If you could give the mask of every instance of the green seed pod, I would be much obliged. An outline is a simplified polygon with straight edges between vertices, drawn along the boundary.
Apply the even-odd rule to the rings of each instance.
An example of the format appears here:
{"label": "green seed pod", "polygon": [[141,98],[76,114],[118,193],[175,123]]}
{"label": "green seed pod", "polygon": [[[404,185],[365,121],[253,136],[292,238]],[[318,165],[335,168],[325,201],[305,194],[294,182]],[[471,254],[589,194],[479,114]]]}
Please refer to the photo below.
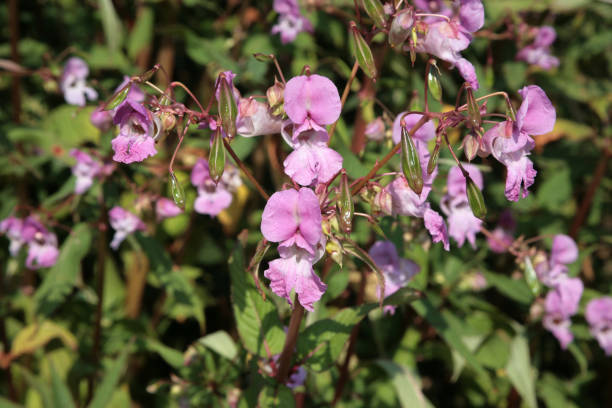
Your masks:
{"label": "green seed pod", "polygon": [[[177,120],[175,115],[171,113],[167,112],[160,112],[159,116],[161,123],[162,129],[167,132],[172,130],[176,126]],[[159,104],[163,106],[167,106],[171,105],[171,101],[165,94],[159,99]]]}
{"label": "green seed pod", "polygon": [[486,205],[482,193],[476,184],[466,172],[463,176],[466,176],[466,187],[469,204],[471,209],[474,216],[480,219],[484,219],[486,215],[487,211]]}
{"label": "green seed pod", "polygon": [[479,137],[470,132],[465,138],[463,142],[464,152],[467,159],[471,162],[476,156],[479,150],[480,146],[480,142]]}
{"label": "green seed pod", "polygon": [[234,97],[232,87],[224,74],[221,74],[219,84],[218,110],[220,118],[221,118],[222,126],[229,138],[232,139],[236,136],[236,122],[238,110],[235,98]]}
{"label": "green seed pod", "polygon": [[468,123],[471,128],[475,129],[479,129],[482,123],[479,106],[473,94],[472,88],[470,86],[466,86],[467,103],[468,119]]}
{"label": "green seed pod", "polygon": [[352,222],[354,214],[354,204],[352,199],[348,177],[345,171],[343,169],[341,176],[339,189],[340,189],[339,197],[337,202],[339,223],[341,231],[348,234],[352,231]]}
{"label": "green seed pod", "polygon": [[398,12],[395,16],[390,26],[388,38],[389,44],[393,47],[401,46],[411,34],[414,21],[414,10],[411,8],[406,8]]}
{"label": "green seed pod", "polygon": [[385,28],[387,24],[387,17],[384,11],[383,5],[381,4],[379,0],[361,0],[361,5],[368,15],[373,21],[376,26],[381,29]]}
{"label": "green seed pod", "polygon": [[121,104],[127,97],[128,94],[131,87],[131,82],[126,85],[108,101],[104,109],[105,110],[111,110],[115,108]]}
{"label": "green seed pod", "polygon": [[524,258],[525,273],[525,277],[527,284],[534,296],[539,296],[541,292],[542,288],[541,282],[538,278],[530,258],[526,255]]}
{"label": "green seed pod", "polygon": [[440,151],[440,143],[436,143],[436,144],[432,153],[430,156],[427,167],[427,172],[428,174],[432,174],[437,165],[438,160]]}
{"label": "green seed pod", "polygon": [[354,42],[354,55],[360,67],[366,75],[376,81],[377,70],[371,50],[369,46],[361,34],[357,29],[354,23],[352,23],[351,26]]}
{"label": "green seed pod", "polygon": [[185,205],[185,194],[182,185],[178,181],[173,171],[170,174],[170,188],[172,197],[176,205],[183,209],[184,209]]}
{"label": "green seed pod", "polygon": [[401,161],[403,173],[410,187],[416,194],[420,194],[423,188],[423,176],[418,154],[417,150],[411,137],[405,126],[403,125],[401,135]]}
{"label": "green seed pod", "polygon": [[411,64],[414,68],[414,64],[416,60],[416,53],[415,49],[417,44],[418,38],[418,36],[417,31],[415,27],[413,27],[411,33],[411,43],[409,46]]}
{"label": "green seed pod", "polygon": [[217,129],[214,135],[209,154],[209,173],[213,181],[216,183],[220,180],[223,174],[225,166],[225,149],[223,143],[223,137],[220,128]]}
{"label": "green seed pod", "polygon": [[273,60],[273,55],[271,54],[258,53],[254,53],[253,56],[257,61],[263,62],[267,62]]}
{"label": "green seed pod", "polygon": [[431,94],[437,101],[442,102],[442,87],[440,81],[440,73],[437,66],[434,62],[433,64],[431,64],[427,79],[428,83],[428,88]]}

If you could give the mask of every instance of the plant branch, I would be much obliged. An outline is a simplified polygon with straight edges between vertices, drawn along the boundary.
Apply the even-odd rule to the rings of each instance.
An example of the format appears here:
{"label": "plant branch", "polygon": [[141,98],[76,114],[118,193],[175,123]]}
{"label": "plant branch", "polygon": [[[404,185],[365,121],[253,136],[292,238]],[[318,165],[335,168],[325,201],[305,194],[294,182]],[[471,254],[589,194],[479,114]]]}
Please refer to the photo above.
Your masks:
{"label": "plant branch", "polygon": [[[353,81],[356,76],[359,66],[358,62],[355,61],[350,75],[343,92],[341,99],[341,107],[343,108],[349,93]],[[329,136],[328,145],[330,145],[339,119],[332,124],[329,132]]]}
{"label": "plant branch", "polygon": [[279,359],[279,368],[276,379],[279,383],[284,383],[289,373],[291,366],[291,360],[297,340],[301,321],[304,315],[305,311],[298,299],[297,293],[294,302],[294,308],[290,320],[288,331],[283,349]]}
{"label": "plant branch", "polygon": [[265,200],[268,200],[270,196],[266,192],[263,188],[257,181],[236,154],[231,147],[227,139],[224,137],[223,142],[225,147],[228,152],[233,159],[237,166],[241,169],[243,173],[253,184]]}

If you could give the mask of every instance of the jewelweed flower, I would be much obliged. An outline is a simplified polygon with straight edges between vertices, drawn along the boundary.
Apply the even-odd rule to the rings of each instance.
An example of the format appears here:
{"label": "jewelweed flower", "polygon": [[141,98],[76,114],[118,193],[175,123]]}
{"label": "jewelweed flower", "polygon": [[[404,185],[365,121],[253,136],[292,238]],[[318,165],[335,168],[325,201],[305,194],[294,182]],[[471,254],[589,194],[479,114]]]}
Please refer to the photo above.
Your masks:
{"label": "jewelweed flower", "polygon": [[449,252],[449,236],[448,232],[447,227],[443,219],[439,213],[431,209],[427,209],[424,213],[424,222],[425,226],[430,234],[434,243],[438,242],[442,242],[445,250]]}
{"label": "jewelweed flower", "polygon": [[283,123],[282,119],[277,116],[273,116],[267,103],[263,103],[258,101],[253,98],[242,98],[239,103],[238,117],[236,123],[237,129],[237,133],[244,137],[250,137],[262,135],[275,134],[280,133]]}
{"label": "jewelweed flower", "polygon": [[77,149],[72,149],[70,155],[76,159],[76,165],[72,167],[72,174],[76,177],[75,194],[82,194],[88,190],[91,186],[93,184],[94,178],[102,172],[103,166],[101,162],[93,158],[89,154]]}
{"label": "jewelweed flower", "polygon": [[23,224],[23,220],[12,216],[0,221],[0,233],[5,234],[9,240],[9,251],[12,256],[16,256],[21,248],[26,242],[22,236]]}
{"label": "jewelweed flower", "polygon": [[556,38],[556,32],[554,28],[550,26],[541,26],[538,30],[533,43],[521,49],[515,59],[524,61],[532,65],[536,65],[545,70],[549,70],[559,65],[559,59],[551,55],[550,51],[550,47]]}
{"label": "jewelweed flower", "polygon": [[60,81],[60,87],[64,95],[65,101],[70,104],[80,106],[85,106],[87,100],[93,101],[97,99],[98,94],[94,89],[86,85],[86,79],[89,73],[89,69],[85,61],[77,57],[71,57],[66,62]]}
{"label": "jewelweed flower", "polygon": [[227,166],[220,181],[216,184],[210,176],[208,161],[201,158],[196,163],[191,174],[191,182],[197,188],[198,196],[195,201],[194,206],[195,211],[201,214],[206,214],[211,216],[215,216],[228,207],[231,203],[233,198],[232,193],[241,183],[239,176]]}
{"label": "jewelweed flower", "polygon": [[274,0],[273,9],[280,15],[277,24],[272,27],[271,34],[280,34],[281,42],[285,44],[293,42],[300,32],[312,32],[313,30],[312,23],[301,14],[297,0]]}
{"label": "jewelweed flower", "polygon": [[10,242],[9,250],[12,256],[16,256],[21,248],[25,245],[29,246],[26,261],[26,266],[31,269],[36,269],[50,267],[56,263],[59,253],[57,239],[56,235],[48,230],[33,216],[29,216],[24,219],[20,219],[12,216],[0,222],[0,233],[6,234]]}
{"label": "jewelweed flower", "polygon": [[562,349],[566,349],[573,339],[573,335],[570,330],[571,322],[570,317],[576,313],[583,290],[583,282],[578,278],[566,278],[561,281],[554,290],[552,290],[547,294],[545,302],[545,315],[543,319],[543,325],[548,330],[556,337],[560,344]]}
{"label": "jewelweed flower", "polygon": [[504,210],[500,215],[498,224],[487,238],[487,242],[491,250],[496,253],[504,253],[513,242],[514,240],[513,233],[516,227],[516,223],[512,214],[509,210]]}
{"label": "jewelweed flower", "polygon": [[591,300],[586,306],[585,317],[590,326],[590,330],[592,334],[597,340],[601,348],[605,351],[606,355],[612,355],[612,297],[607,296]]}
{"label": "jewelweed flower", "polygon": [[532,84],[518,91],[524,100],[516,114],[516,122],[505,121],[498,124],[486,132],[483,139],[483,149],[485,153],[490,153],[499,161],[507,167],[505,194],[509,201],[518,201],[519,197],[525,198],[528,194],[528,189],[533,183],[537,174],[528,155],[535,145],[531,135],[540,135],[552,131],[556,120],[556,112],[551,102],[541,88]]}
{"label": "jewelweed flower", "polygon": [[555,287],[559,282],[567,277],[568,265],[576,261],[578,257],[578,249],[575,242],[571,237],[562,234],[554,235],[551,253],[549,259],[538,263],[534,267],[541,282],[550,287]]}
{"label": "jewelweed flower", "polygon": [[134,162],[139,162],[157,153],[155,146],[153,117],[143,104],[131,99],[126,99],[117,109],[113,118],[113,122],[119,125],[120,129],[119,133],[111,142],[114,153],[113,160],[128,164]]}
{"label": "jewelweed flower", "polygon": [[156,202],[156,215],[158,220],[161,220],[174,217],[182,213],[184,211],[180,207],[176,205],[174,201],[164,197],[160,197]]}
{"label": "jewelweed flower", "polygon": [[122,241],[129,235],[137,231],[144,231],[146,228],[145,224],[135,215],[119,206],[114,206],[109,212],[109,220],[111,227],[116,231],[110,244],[112,249],[117,250]]}
{"label": "jewelweed flower", "polygon": [[368,139],[375,141],[381,141],[384,139],[385,131],[385,127],[383,119],[380,117],[378,117],[369,123],[368,123],[365,129],[365,134]]}

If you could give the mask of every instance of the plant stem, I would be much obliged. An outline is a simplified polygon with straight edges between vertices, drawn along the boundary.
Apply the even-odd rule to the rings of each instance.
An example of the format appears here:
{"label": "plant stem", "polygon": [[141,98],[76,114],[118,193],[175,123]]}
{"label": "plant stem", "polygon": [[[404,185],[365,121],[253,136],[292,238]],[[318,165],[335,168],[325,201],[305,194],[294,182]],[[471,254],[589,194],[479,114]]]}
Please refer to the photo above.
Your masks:
{"label": "plant stem", "polygon": [[[18,0],[9,0],[8,8],[9,18],[10,48],[11,58],[14,63],[19,64],[20,61],[18,49],[19,35],[19,19]],[[20,123],[21,110],[20,87],[20,78],[18,74],[14,74],[11,83],[11,92],[12,114],[13,121],[16,123]]]}
{"label": "plant stem", "polygon": [[279,359],[279,368],[276,379],[279,383],[284,383],[289,373],[291,366],[291,360],[298,336],[301,321],[304,315],[305,311],[296,294],[294,302],[294,308],[290,320],[288,331],[283,349]]}
{"label": "plant stem", "polygon": [[[400,149],[402,143],[397,143],[394,147],[381,161],[377,162],[367,175],[360,179],[353,188],[351,192],[353,196],[357,195],[360,191],[367,183],[369,180],[375,176],[379,169],[383,167]],[[424,114],[418,122],[410,129],[409,134],[412,137],[420,127],[422,127],[429,119],[429,114]]]}
{"label": "plant stem", "polygon": [[[359,66],[358,62],[355,61],[350,75],[346,85],[343,92],[341,99],[341,107],[343,108],[349,93],[351,85],[353,81],[356,76]],[[339,119],[330,126],[328,145],[330,145]]]}
{"label": "plant stem", "polygon": [[[9,395],[9,399],[14,402],[18,402],[16,391],[14,385],[10,363],[10,358],[9,356],[8,365],[4,370],[6,373],[6,381],[8,389]],[[6,333],[5,320],[4,316],[0,316],[0,340],[2,343],[4,350],[4,355],[9,354],[10,350],[10,345]],[[4,294],[2,289],[5,288],[5,281],[4,266],[0,266],[0,298],[3,298]]]}
{"label": "plant stem", "polygon": [[263,188],[257,181],[244,164],[238,157],[231,147],[227,139],[224,137],[223,142],[225,147],[228,152],[233,159],[237,166],[241,169],[244,174],[254,185],[258,191],[264,199],[268,200],[270,196],[266,192]]}

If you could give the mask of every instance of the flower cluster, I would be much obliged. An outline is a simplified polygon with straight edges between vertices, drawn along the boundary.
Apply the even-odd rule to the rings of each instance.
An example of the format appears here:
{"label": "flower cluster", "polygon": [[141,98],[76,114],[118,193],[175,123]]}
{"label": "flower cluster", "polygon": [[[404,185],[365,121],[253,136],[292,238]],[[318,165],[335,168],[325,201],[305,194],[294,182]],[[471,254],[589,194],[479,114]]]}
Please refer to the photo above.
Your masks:
{"label": "flower cluster", "polygon": [[612,355],[612,297],[601,297],[590,301],[586,306],[585,317],[590,326],[591,334],[598,340],[599,344],[604,350],[607,355]]}
{"label": "flower cluster", "polygon": [[31,269],[36,269],[50,267],[56,263],[59,254],[57,238],[55,234],[46,229],[35,217],[31,216],[22,219],[11,216],[0,222],[0,233],[5,234],[10,242],[9,251],[12,256],[16,256],[24,245],[28,245],[28,251],[26,261],[26,266]]}
{"label": "flower cluster", "polygon": [[112,249],[117,250],[119,246],[127,236],[132,234],[137,231],[144,231],[146,228],[145,224],[137,216],[121,207],[115,206],[108,213],[110,225],[116,231],[110,244]]}
{"label": "flower cluster", "polygon": [[60,87],[63,93],[66,103],[79,106],[85,106],[87,100],[91,101],[96,100],[98,96],[97,92],[86,84],[86,80],[89,74],[89,69],[85,61],[77,57],[72,57],[66,61],[60,81]]}
{"label": "flower cluster", "polygon": [[281,42],[285,44],[293,42],[300,32],[313,32],[313,27],[309,20],[301,14],[297,0],[274,0],[273,9],[280,15],[277,24],[272,27],[271,34],[280,34]]}
{"label": "flower cluster", "polygon": [[543,26],[536,29],[537,31],[533,43],[522,48],[517,54],[516,59],[524,61],[532,65],[537,65],[543,69],[548,70],[558,66],[559,62],[558,58],[551,55],[550,51],[550,47],[556,38],[556,32],[553,27],[547,26]]}
{"label": "flower cluster", "polygon": [[94,179],[104,173],[107,168],[98,160],[83,151],[76,149],[72,149],[70,155],[76,159],[76,163],[72,168],[72,174],[76,177],[75,194],[83,194],[92,186]]}
{"label": "flower cluster", "polygon": [[226,166],[222,176],[218,183],[214,182],[210,175],[209,164],[207,160],[200,158],[193,168],[191,175],[191,182],[197,189],[198,195],[194,204],[194,210],[199,213],[215,216],[225,209],[230,206],[233,198],[232,193],[236,191],[242,184],[238,170],[234,167],[228,164]]}

